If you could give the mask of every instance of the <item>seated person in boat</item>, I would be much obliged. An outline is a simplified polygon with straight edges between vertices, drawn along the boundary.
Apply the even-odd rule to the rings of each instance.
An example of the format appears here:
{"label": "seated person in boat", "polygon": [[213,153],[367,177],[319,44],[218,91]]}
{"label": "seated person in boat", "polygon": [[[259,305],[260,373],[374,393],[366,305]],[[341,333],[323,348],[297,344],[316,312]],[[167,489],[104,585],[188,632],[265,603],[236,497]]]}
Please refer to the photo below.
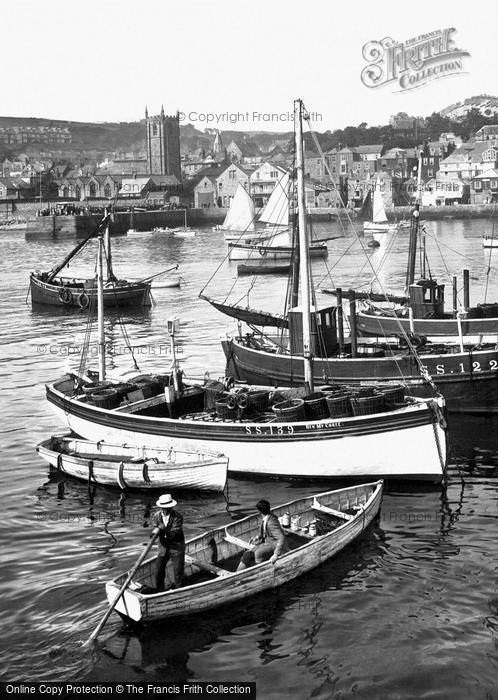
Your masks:
{"label": "seated person in boat", "polygon": [[257,545],[254,550],[246,551],[243,555],[237,570],[242,570],[250,566],[269,560],[274,564],[282,553],[286,552],[289,548],[287,544],[285,534],[276,515],[271,512],[270,504],[267,500],[263,499],[256,504],[256,507],[262,516],[262,521],[260,527],[260,532],[257,537],[251,538],[250,543]]}
{"label": "seated person in boat", "polygon": [[183,530],[183,516],[173,509],[178,504],[169,493],[160,496],[155,504],[161,509],[154,514],[152,520],[154,527],[152,535],[159,535],[159,542],[158,553],[156,562],[155,581],[156,592],[165,591],[165,574],[167,562],[171,559],[174,581],[167,589],[181,587],[184,572],[185,550],[185,542]]}

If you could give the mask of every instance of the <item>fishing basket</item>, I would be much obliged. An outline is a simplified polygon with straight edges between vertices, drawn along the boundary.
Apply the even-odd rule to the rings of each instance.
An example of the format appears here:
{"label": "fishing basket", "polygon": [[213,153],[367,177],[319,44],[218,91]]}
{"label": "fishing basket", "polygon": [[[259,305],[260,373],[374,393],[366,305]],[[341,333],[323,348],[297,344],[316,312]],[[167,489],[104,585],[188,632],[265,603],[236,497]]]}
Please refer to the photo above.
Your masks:
{"label": "fishing basket", "polygon": [[279,421],[291,422],[303,420],[305,415],[304,404],[304,399],[292,399],[275,404],[272,408],[272,410]]}
{"label": "fishing basket", "polygon": [[119,392],[115,389],[108,388],[106,389],[101,389],[94,393],[88,396],[88,401],[97,407],[105,409],[111,409],[115,408],[120,404],[121,398]]}
{"label": "fishing basket", "polygon": [[98,382],[92,382],[82,386],[82,390],[85,395],[89,395],[98,391],[102,389],[111,388],[113,383],[109,381],[100,381]]}
{"label": "fishing basket", "polygon": [[215,400],[215,408],[217,417],[223,420],[234,420],[236,405],[232,405],[232,403],[227,403],[227,399],[225,398],[222,400]]}
{"label": "fishing basket", "polygon": [[377,392],[377,388],[370,386],[356,386],[350,388],[350,392],[352,397],[359,398],[365,398],[374,396]]}
{"label": "fishing basket", "polygon": [[352,416],[352,408],[349,394],[345,392],[334,392],[334,393],[326,395],[326,401],[329,414],[331,418],[339,418]]}
{"label": "fishing basket", "polygon": [[150,398],[159,394],[164,390],[164,386],[158,381],[152,377],[147,377],[136,380],[134,383],[137,389],[141,390],[143,393],[143,399]]}
{"label": "fishing basket", "polygon": [[343,393],[346,389],[343,385],[337,384],[332,385],[327,385],[316,387],[317,392],[321,392],[325,395],[331,395],[335,393]]}
{"label": "fishing basket", "polygon": [[160,384],[161,388],[162,389],[173,384],[173,378],[171,374],[158,374],[152,376],[152,380]]}
{"label": "fishing basket", "polygon": [[213,380],[208,380],[204,386],[204,410],[209,411],[216,407],[215,406],[216,401],[221,400],[225,393],[225,388],[223,383],[219,381]]}
{"label": "fishing basket", "polygon": [[386,407],[392,407],[396,404],[401,404],[404,402],[405,394],[405,387],[402,385],[393,385],[391,386],[385,386],[379,387],[380,392],[383,394]]}
{"label": "fishing basket", "polygon": [[248,393],[248,410],[255,413],[263,413],[267,411],[269,406],[269,400],[270,392],[266,390],[253,390]]}
{"label": "fishing basket", "polygon": [[352,396],[350,400],[353,413],[354,416],[366,415],[381,412],[385,407],[385,399],[383,393],[377,393],[370,396],[362,396],[358,395]]}
{"label": "fishing basket", "polygon": [[306,418],[315,419],[321,419],[329,416],[329,411],[325,394],[319,392],[315,392],[303,398],[304,403],[305,415]]}

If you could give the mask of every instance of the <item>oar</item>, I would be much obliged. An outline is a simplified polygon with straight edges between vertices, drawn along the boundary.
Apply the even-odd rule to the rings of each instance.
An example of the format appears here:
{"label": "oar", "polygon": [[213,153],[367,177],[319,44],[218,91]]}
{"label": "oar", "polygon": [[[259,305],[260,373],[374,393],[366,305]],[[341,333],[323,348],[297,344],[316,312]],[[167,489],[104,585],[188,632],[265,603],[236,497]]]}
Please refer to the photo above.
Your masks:
{"label": "oar", "polygon": [[131,581],[137,570],[144,560],[154,543],[158,535],[156,533],[152,538],[127,576],[116,597],[100,622],[89,638],[82,646],[87,646],[94,642],[110,616],[120,598]]}

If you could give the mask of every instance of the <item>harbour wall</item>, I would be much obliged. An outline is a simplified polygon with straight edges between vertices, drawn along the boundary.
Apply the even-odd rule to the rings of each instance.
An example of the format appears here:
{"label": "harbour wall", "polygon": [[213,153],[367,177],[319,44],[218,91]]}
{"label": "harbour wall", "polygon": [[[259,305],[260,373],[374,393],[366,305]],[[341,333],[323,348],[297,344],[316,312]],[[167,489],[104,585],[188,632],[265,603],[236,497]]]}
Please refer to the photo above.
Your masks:
{"label": "harbour wall", "polygon": [[[26,239],[50,238],[78,238],[89,234],[101,222],[102,214],[30,216],[33,212],[31,203],[31,210],[16,206],[15,216],[27,218]],[[154,210],[142,212],[115,212],[110,232],[114,235],[124,235],[128,229],[147,230],[157,227],[175,227],[184,225],[184,210]],[[420,208],[421,215],[424,220],[490,218],[496,214],[495,204],[465,204],[463,205],[429,206]],[[187,209],[187,225],[194,227],[208,227],[220,223],[224,220],[227,210],[223,208]],[[310,211],[310,218],[317,221],[331,221],[338,218],[346,218],[346,211],[334,208],[315,208]],[[410,218],[412,206],[386,208],[387,219],[393,221]]]}
{"label": "harbour wall", "polygon": [[[26,232],[26,239],[55,238],[79,238],[90,234],[97,226],[102,219],[102,214],[83,214],[81,215],[59,215],[37,216],[28,218]],[[110,230],[112,235],[124,235],[130,227],[139,230],[150,230],[155,227],[174,227],[183,226],[185,222],[185,215],[184,210],[153,210],[144,212],[114,212]],[[187,225],[194,227],[205,227],[220,223],[225,219],[226,209],[218,208],[210,209],[187,209]]]}

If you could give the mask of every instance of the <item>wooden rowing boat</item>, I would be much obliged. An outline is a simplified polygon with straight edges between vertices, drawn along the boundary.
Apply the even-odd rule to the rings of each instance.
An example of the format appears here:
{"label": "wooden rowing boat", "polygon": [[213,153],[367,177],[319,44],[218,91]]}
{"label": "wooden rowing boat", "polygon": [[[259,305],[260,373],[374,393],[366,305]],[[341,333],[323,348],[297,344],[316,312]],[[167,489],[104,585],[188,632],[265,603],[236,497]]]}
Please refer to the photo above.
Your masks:
{"label": "wooden rowing boat", "polygon": [[[279,586],[313,569],[342,550],[365,530],[379,512],[382,497],[383,481],[370,483],[327,492],[289,502],[272,509],[279,518],[288,513],[292,522],[299,518],[298,530],[286,529],[289,551],[279,557],[274,566],[268,561],[236,572],[242,551],[253,547],[249,543],[250,538],[260,533],[260,515],[252,515],[225,526],[219,527],[187,541],[184,584],[182,588],[151,594],[146,592],[154,583],[155,557],[146,560],[138,569],[131,583],[114,607],[124,618],[144,622],[203,612]],[[112,604],[128,574],[124,573],[106,584],[107,599]],[[309,527],[314,522],[318,535],[309,535]],[[166,573],[167,581],[173,581],[169,563]]]}
{"label": "wooden rowing boat", "polygon": [[122,489],[191,489],[209,491],[223,491],[226,483],[228,460],[223,454],[171,449],[157,449],[149,447],[136,447],[85,440],[67,435],[53,437],[40,443],[36,448],[39,455],[54,468],[80,479],[108,486],[118,486]]}
{"label": "wooden rowing boat", "polygon": [[290,264],[263,264],[259,263],[253,264],[248,263],[246,264],[241,264],[237,265],[237,272],[238,276],[245,275],[254,275],[269,274],[273,275],[278,274],[289,274],[291,268]]}

